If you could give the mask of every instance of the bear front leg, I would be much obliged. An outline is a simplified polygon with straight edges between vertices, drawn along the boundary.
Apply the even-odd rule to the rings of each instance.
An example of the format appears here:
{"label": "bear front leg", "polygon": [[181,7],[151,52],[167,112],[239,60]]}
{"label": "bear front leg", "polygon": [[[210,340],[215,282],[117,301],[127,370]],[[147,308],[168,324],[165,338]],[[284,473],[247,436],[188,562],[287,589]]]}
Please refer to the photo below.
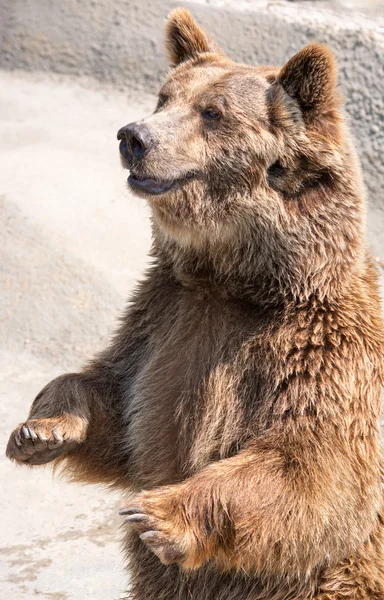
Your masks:
{"label": "bear front leg", "polygon": [[20,464],[35,465],[45,464],[73,450],[85,441],[90,413],[86,396],[86,378],[81,374],[69,374],[57,378],[48,384],[38,395],[32,405],[28,419],[17,427],[10,436],[6,451],[6,455]]}
{"label": "bear front leg", "polygon": [[38,395],[32,405],[28,419],[17,427],[10,436],[6,452],[7,456],[19,464],[32,466],[45,464],[53,461],[60,462],[60,467],[73,480],[90,483],[104,483],[111,485],[126,487],[127,475],[127,466],[129,462],[128,449],[120,443],[124,436],[124,423],[121,413],[119,390],[114,380],[113,374],[105,363],[94,363],[91,368],[79,373],[63,375],[50,382]]}
{"label": "bear front leg", "polygon": [[164,563],[176,562],[186,569],[195,569],[210,560],[223,570],[235,569],[248,573],[274,572],[289,577],[299,577],[337,563],[350,555],[368,538],[377,521],[377,511],[381,501],[381,483],[378,465],[371,465],[372,472],[370,481],[363,491],[358,478],[358,465],[349,447],[338,446],[328,429],[319,445],[317,430],[313,438],[309,433],[304,442],[282,431],[253,443],[251,447],[235,456],[213,463],[182,483],[138,493],[122,511],[129,524]]}

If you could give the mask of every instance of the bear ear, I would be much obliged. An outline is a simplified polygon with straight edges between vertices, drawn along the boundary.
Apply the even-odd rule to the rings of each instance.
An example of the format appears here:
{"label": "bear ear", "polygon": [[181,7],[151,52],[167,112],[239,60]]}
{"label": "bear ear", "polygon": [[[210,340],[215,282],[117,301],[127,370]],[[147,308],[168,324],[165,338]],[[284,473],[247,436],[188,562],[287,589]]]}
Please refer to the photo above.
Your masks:
{"label": "bear ear", "polygon": [[195,23],[189,11],[183,8],[176,8],[169,14],[166,26],[166,45],[171,66],[174,67],[187,60],[195,57],[204,52],[219,52],[220,50],[204,31]]}
{"label": "bear ear", "polygon": [[328,106],[336,97],[337,73],[336,62],[333,54],[328,47],[317,43],[311,43],[306,46],[283,66],[278,77],[278,81],[289,95],[297,100],[302,111],[309,113],[312,111],[320,111]]}

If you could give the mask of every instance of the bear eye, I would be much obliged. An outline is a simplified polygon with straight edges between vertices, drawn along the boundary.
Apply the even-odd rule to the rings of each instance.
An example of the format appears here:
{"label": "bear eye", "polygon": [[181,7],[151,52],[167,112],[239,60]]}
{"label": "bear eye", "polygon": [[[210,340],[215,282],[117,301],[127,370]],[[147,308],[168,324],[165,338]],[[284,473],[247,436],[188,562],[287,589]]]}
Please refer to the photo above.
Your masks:
{"label": "bear eye", "polygon": [[201,112],[201,115],[204,119],[209,120],[216,120],[220,119],[221,115],[216,109],[212,108],[207,108]]}
{"label": "bear eye", "polygon": [[160,95],[158,99],[157,108],[158,109],[162,108],[164,106],[168,99],[168,97],[164,95]]}

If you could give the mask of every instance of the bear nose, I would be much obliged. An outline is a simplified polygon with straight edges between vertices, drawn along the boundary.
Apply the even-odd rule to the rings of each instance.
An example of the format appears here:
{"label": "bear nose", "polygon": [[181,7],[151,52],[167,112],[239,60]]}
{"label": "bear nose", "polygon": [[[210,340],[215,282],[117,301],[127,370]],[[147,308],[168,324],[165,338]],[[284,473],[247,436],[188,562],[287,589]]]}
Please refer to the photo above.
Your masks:
{"label": "bear nose", "polygon": [[140,160],[150,149],[152,145],[152,138],[149,130],[147,126],[143,124],[131,123],[118,130],[117,139],[121,140],[120,147],[120,151],[124,154],[128,151],[136,160]]}

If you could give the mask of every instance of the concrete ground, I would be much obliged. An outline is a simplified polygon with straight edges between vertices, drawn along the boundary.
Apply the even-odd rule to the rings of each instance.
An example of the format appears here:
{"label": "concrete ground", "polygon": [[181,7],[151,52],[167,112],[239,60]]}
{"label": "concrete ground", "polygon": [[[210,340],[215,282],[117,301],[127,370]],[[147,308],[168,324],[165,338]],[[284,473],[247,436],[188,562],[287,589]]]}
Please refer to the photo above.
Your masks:
{"label": "concrete ground", "polygon": [[[106,342],[133,283],[143,270],[150,241],[148,214],[143,201],[129,196],[125,184],[126,174],[120,167],[115,133],[120,126],[148,113],[154,107],[154,98],[138,93],[129,97],[124,93],[88,79],[72,79],[62,76],[0,72],[0,228],[1,252],[0,275],[1,302],[0,357],[0,448],[4,449],[9,434],[16,424],[25,418],[31,401],[44,384],[59,373],[77,368]],[[109,600],[122,598],[126,582],[119,550],[119,497],[95,487],[82,487],[53,479],[49,469],[29,470],[14,466],[0,452],[0,510],[2,525],[0,544],[0,597],[4,600],[30,600],[35,597],[47,600]],[[373,234],[375,253],[384,259],[384,241]],[[377,231],[383,231],[384,223],[376,223]]]}

